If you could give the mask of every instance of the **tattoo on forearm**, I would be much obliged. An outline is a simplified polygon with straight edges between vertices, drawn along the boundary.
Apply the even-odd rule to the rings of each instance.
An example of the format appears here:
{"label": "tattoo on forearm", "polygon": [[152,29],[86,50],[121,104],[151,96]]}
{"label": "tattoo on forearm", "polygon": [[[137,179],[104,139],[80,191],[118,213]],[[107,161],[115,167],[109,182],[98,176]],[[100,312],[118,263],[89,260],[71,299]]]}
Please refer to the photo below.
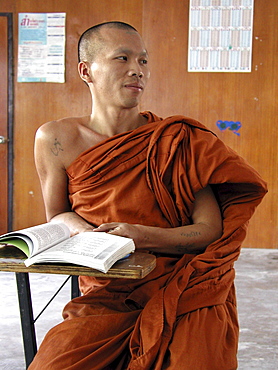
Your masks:
{"label": "tattoo on forearm", "polygon": [[193,231],[189,233],[181,233],[181,236],[184,236],[188,238],[196,237],[201,235],[201,232],[197,231]]}
{"label": "tattoo on forearm", "polygon": [[180,245],[176,245],[175,249],[176,249],[177,252],[182,253],[188,253],[188,250],[189,246]]}
{"label": "tattoo on forearm", "polygon": [[51,152],[56,156],[58,156],[60,151],[64,151],[63,150],[61,143],[57,140],[57,137],[54,142],[52,149],[51,147]]}
{"label": "tattoo on forearm", "polygon": [[[185,240],[185,242],[181,244],[176,245],[176,247],[175,248],[178,253],[196,253],[196,249],[192,250],[192,242],[194,245],[194,241],[190,242],[189,240]],[[201,235],[201,232],[199,231],[192,231],[188,233],[184,232],[181,233],[181,236],[183,236],[189,239],[192,238],[197,237]]]}

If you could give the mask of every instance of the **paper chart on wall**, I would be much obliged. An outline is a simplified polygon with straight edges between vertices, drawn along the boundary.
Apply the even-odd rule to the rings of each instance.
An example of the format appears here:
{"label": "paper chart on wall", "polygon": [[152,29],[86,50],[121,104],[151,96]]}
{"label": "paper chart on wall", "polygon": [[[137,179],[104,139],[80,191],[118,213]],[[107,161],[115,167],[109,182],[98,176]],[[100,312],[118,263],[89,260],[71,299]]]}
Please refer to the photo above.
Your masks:
{"label": "paper chart on wall", "polygon": [[19,13],[18,50],[18,82],[52,82],[61,83],[65,82],[65,25],[66,13]]}
{"label": "paper chart on wall", "polygon": [[251,72],[252,46],[253,16],[254,0],[190,0],[189,21],[189,33],[188,68],[188,72]]}

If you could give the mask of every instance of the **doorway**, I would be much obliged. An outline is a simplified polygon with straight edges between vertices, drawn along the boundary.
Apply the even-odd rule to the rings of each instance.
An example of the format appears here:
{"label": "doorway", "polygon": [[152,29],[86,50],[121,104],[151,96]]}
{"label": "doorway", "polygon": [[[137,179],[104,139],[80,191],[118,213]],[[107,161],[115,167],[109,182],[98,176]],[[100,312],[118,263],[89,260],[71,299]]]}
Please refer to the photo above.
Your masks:
{"label": "doorway", "polygon": [[0,13],[0,73],[1,77],[0,92],[0,234],[7,232],[12,230],[13,186],[13,22],[12,13]]}

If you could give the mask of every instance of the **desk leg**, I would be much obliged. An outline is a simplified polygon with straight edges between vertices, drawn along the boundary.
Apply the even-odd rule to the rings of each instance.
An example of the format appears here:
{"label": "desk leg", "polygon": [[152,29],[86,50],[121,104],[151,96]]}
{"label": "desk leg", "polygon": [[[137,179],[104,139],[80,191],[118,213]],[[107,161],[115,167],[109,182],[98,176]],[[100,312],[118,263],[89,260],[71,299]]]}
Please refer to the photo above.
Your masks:
{"label": "desk leg", "polygon": [[80,296],[80,293],[78,281],[78,276],[71,276],[71,299],[73,299]]}
{"label": "desk leg", "polygon": [[19,303],[21,319],[21,323],[23,339],[25,356],[26,365],[27,369],[34,357],[37,351],[37,347],[35,330],[33,314],[31,295],[30,288],[29,277],[28,273],[16,273],[16,277]]}

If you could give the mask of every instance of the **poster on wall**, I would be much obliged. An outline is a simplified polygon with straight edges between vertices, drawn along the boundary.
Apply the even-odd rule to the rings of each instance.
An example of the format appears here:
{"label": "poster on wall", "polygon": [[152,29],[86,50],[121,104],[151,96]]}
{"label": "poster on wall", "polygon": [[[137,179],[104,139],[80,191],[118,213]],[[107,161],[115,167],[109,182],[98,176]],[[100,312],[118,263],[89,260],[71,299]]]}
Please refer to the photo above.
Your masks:
{"label": "poster on wall", "polygon": [[19,13],[18,56],[18,82],[44,82],[65,83],[65,25],[66,13]]}
{"label": "poster on wall", "polygon": [[190,0],[189,21],[189,39],[188,62],[188,72],[251,72],[252,48],[253,16],[254,0]]}

